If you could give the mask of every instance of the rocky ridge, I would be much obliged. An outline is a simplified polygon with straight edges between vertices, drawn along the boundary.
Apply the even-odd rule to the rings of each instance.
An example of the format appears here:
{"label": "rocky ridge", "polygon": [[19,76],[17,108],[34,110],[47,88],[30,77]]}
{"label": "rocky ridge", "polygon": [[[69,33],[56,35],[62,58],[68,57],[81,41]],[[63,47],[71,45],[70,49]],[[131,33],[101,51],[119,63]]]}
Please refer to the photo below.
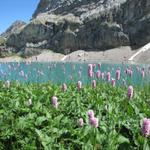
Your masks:
{"label": "rocky ridge", "polygon": [[21,28],[23,28],[26,24],[24,21],[18,20],[13,23],[12,24],[5,32],[1,34],[1,37],[6,38],[8,38],[10,34],[17,33],[15,32],[20,32]]}
{"label": "rocky ridge", "polygon": [[34,13],[31,21],[27,24],[19,31],[11,33],[7,38],[6,43],[6,48],[12,48],[16,50],[16,52],[21,51],[25,53],[23,54],[28,54],[28,52],[33,51],[33,54],[36,53],[36,49],[40,51],[44,49],[51,49],[56,52],[67,53],[81,49],[83,49],[87,51],[92,50],[99,51],[117,47],[120,46],[126,46],[130,45],[134,48],[137,48],[149,42],[150,40],[150,0],[85,0],[41,0],[37,8]]}

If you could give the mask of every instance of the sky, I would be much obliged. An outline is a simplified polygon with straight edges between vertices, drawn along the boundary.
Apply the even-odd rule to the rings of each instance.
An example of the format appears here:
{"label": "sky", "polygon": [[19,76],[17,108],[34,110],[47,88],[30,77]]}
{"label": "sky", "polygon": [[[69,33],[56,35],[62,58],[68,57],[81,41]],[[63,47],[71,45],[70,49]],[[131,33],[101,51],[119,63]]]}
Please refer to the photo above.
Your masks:
{"label": "sky", "polygon": [[4,32],[13,22],[17,20],[21,20],[27,22],[31,19],[32,15],[37,7],[38,4],[40,0],[0,0],[0,33]]}

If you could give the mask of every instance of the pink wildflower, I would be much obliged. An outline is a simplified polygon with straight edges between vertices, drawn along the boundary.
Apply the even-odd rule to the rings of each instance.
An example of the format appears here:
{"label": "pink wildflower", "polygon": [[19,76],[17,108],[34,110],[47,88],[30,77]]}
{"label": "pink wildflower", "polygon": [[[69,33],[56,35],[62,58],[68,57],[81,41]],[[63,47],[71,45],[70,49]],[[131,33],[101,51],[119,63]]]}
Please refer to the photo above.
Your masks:
{"label": "pink wildflower", "polygon": [[133,73],[133,71],[131,70],[129,70],[129,76],[132,77]]}
{"label": "pink wildflower", "polygon": [[82,83],[83,82],[79,81],[78,80],[77,85],[78,90],[80,90],[82,87]]}
{"label": "pink wildflower", "polygon": [[79,126],[82,126],[80,127],[84,126],[84,123],[83,118],[80,118],[79,121]]}
{"label": "pink wildflower", "polygon": [[92,83],[92,87],[95,88],[96,88],[96,80],[93,80]]}
{"label": "pink wildflower", "polygon": [[109,80],[110,82],[111,75],[109,71],[106,76],[108,82]]}
{"label": "pink wildflower", "polygon": [[101,67],[101,63],[99,63],[98,66],[99,70]]}
{"label": "pink wildflower", "polygon": [[89,77],[93,77],[94,75],[93,68],[93,64],[89,64],[88,67],[88,75]]}
{"label": "pink wildflower", "polygon": [[120,69],[116,70],[116,80],[120,80],[120,70],[118,70]]}
{"label": "pink wildflower", "polygon": [[67,91],[67,86],[64,82],[62,85],[62,91],[65,92]]}
{"label": "pink wildflower", "polygon": [[93,118],[94,116],[94,111],[93,110],[89,110],[88,112],[88,116],[89,118]]}
{"label": "pink wildflower", "polygon": [[96,77],[99,78],[100,78],[101,74],[101,71],[99,69],[96,73]]}
{"label": "pink wildflower", "polygon": [[141,72],[142,78],[144,78],[145,77],[145,73],[143,69]]}
{"label": "pink wildflower", "polygon": [[58,98],[55,96],[53,96],[51,100],[52,100],[52,104],[56,109],[58,106]]}
{"label": "pink wildflower", "polygon": [[88,64],[88,70],[92,70],[93,72],[93,65],[92,64]]}
{"label": "pink wildflower", "polygon": [[98,118],[94,117],[92,118],[90,118],[90,124],[93,125],[96,129],[99,125],[98,122]]}
{"label": "pink wildflower", "polygon": [[88,70],[88,75],[89,77],[93,77],[94,76],[94,72],[92,70]]}
{"label": "pink wildflower", "polygon": [[132,98],[133,96],[133,86],[130,85],[128,88],[128,98]]}
{"label": "pink wildflower", "polygon": [[148,137],[150,134],[150,119],[144,118],[142,128],[142,134],[146,137]]}
{"label": "pink wildflower", "polygon": [[96,64],[92,64],[92,67],[95,68],[96,66]]}
{"label": "pink wildflower", "polygon": [[115,87],[116,82],[115,79],[112,79],[112,83],[111,81],[113,87]]}

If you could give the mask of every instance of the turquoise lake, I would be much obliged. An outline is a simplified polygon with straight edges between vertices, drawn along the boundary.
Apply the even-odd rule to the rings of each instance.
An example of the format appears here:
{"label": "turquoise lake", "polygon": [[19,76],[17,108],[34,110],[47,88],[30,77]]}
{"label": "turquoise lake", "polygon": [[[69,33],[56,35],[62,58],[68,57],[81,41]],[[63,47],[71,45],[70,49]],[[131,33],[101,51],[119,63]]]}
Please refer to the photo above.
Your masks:
{"label": "turquoise lake", "polygon": [[[29,83],[33,82],[40,83],[46,82],[51,81],[49,82],[61,84],[65,82],[66,83],[75,83],[79,80],[80,80],[85,84],[90,83],[93,79],[101,81],[105,80],[105,78],[103,79],[97,79],[96,76],[92,78],[88,78],[88,63],[61,63],[55,62],[39,63],[35,62],[29,63],[22,62],[18,63],[14,63],[0,63],[0,80],[3,81],[9,80],[12,81],[17,81]],[[118,64],[108,64],[102,63],[100,68],[98,67],[98,63],[94,63],[97,65],[94,69],[94,73],[96,74],[96,71],[99,70],[105,74],[105,76],[108,71],[111,73],[111,78],[115,78],[116,70],[116,69],[120,69],[121,73],[121,79],[116,83],[121,85],[123,80],[126,80],[128,84],[137,85],[142,85],[146,83],[150,83],[150,67],[147,65],[138,65]],[[127,76],[125,72],[126,68],[131,68],[133,72],[133,73],[132,77]],[[143,79],[141,73],[142,68],[145,72],[145,76]]]}

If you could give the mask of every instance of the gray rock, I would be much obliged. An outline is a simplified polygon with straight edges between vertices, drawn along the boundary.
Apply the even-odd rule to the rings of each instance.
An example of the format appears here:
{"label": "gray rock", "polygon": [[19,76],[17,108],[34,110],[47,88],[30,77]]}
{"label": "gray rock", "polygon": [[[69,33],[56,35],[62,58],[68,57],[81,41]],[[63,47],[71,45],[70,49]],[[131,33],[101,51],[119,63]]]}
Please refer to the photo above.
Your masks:
{"label": "gray rock", "polygon": [[[56,52],[67,53],[80,49],[89,50],[95,50],[99,51],[117,47],[122,46],[130,45],[134,47],[139,47],[145,44],[150,41],[150,4],[149,0],[84,0],[41,0],[37,8],[34,13],[31,21],[27,25],[23,26],[21,30],[14,32],[7,38],[6,42],[6,46],[15,48],[16,52],[23,51],[28,51],[32,48],[36,52],[35,48],[40,49],[51,49]],[[44,44],[40,44],[44,41],[48,41]]]}
{"label": "gray rock", "polygon": [[150,42],[150,0],[128,0],[127,2],[122,5],[121,4],[121,8],[118,12],[118,19],[117,21],[121,23],[123,27],[125,33],[129,35],[130,42],[132,47],[138,48],[144,45],[149,42]]}
{"label": "gray rock", "polygon": [[22,21],[18,20],[13,23],[12,24],[5,32],[0,35],[1,37],[6,38],[11,34],[14,33],[18,32],[20,29],[21,31],[21,29],[26,23]]}

